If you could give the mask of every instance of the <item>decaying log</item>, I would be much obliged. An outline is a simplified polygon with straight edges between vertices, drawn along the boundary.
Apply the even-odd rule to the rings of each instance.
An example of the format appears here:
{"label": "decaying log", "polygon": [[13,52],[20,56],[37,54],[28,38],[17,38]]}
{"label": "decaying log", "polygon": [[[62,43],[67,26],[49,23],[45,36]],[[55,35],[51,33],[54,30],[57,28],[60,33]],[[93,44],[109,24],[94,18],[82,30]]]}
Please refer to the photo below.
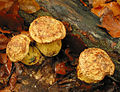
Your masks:
{"label": "decaying log", "polygon": [[119,70],[120,64],[119,60],[120,58],[120,39],[118,38],[113,38],[101,28],[96,25],[100,25],[100,19],[96,16],[90,12],[90,10],[86,7],[85,7],[81,4],[79,0],[36,0],[40,5],[41,6],[47,9],[50,14],[56,18],[62,21],[65,21],[71,24],[74,29],[72,32],[75,35],[79,35],[79,36],[84,42],[87,46],[88,47],[98,47],[102,49],[103,49],[108,52],[108,53],[111,57],[116,66],[116,70],[114,76],[115,79],[119,81],[120,79],[120,68]]}

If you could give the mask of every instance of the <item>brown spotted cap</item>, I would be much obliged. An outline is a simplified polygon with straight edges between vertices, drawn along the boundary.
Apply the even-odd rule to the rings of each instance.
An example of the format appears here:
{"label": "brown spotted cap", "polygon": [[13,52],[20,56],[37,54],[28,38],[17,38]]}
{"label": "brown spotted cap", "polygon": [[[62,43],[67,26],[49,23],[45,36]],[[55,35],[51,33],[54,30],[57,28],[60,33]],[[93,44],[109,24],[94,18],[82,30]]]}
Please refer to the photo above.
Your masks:
{"label": "brown spotted cap", "polygon": [[88,83],[95,83],[100,81],[107,75],[113,75],[115,69],[115,65],[114,64],[111,60],[109,56],[104,50],[97,48],[87,48],[89,49],[85,49],[80,55],[79,59],[79,63],[77,67],[77,75],[79,79]]}
{"label": "brown spotted cap", "polygon": [[7,45],[6,52],[10,60],[14,62],[20,61],[26,56],[29,51],[30,38],[28,36],[21,34],[19,35],[17,35],[11,38],[11,40]]}
{"label": "brown spotted cap", "polygon": [[43,43],[50,43],[50,42],[62,39],[66,36],[66,31],[65,27],[61,21],[60,23],[60,21],[53,18],[54,17],[46,16],[42,16],[38,18],[33,21],[30,25],[29,29],[30,35],[36,42]]}

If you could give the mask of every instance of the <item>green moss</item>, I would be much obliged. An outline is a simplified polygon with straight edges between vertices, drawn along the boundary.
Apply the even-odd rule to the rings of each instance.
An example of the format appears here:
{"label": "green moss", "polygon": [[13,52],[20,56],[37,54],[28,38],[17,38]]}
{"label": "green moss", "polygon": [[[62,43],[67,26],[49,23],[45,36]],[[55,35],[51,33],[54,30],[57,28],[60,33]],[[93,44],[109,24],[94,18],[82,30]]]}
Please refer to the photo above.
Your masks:
{"label": "green moss", "polygon": [[31,22],[35,19],[40,16],[53,16],[51,14],[42,10],[40,10],[32,14],[29,14],[21,10],[19,10],[19,14],[24,20],[26,26],[29,26]]}
{"label": "green moss", "polygon": [[25,21],[25,25],[29,25],[35,18],[36,17],[32,15],[25,12],[21,10],[20,9],[19,14],[24,20]]}
{"label": "green moss", "polygon": [[115,47],[115,49],[120,55],[120,40]]}
{"label": "green moss", "polygon": [[40,10],[33,14],[35,17],[44,16],[53,16],[48,12],[46,12],[42,10]]}

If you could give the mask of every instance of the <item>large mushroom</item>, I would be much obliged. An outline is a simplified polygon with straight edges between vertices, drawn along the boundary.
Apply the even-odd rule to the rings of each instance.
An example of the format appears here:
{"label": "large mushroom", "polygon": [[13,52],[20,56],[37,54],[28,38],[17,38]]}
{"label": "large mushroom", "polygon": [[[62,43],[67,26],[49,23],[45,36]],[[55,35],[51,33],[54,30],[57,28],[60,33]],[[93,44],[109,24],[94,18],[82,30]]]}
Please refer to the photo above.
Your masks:
{"label": "large mushroom", "polygon": [[11,38],[11,40],[7,45],[6,52],[9,58],[12,62],[16,62],[20,61],[25,64],[28,65],[33,65],[39,62],[39,65],[44,59],[44,58],[36,47],[34,47],[30,46],[30,38],[26,35],[22,34],[18,34],[20,35],[17,35]]}
{"label": "large mushroom", "polygon": [[39,49],[44,55],[49,57],[54,56],[58,54],[60,50],[62,45],[61,40],[62,39],[66,36],[66,31],[65,27],[61,21],[60,23],[60,21],[53,18],[54,17],[46,16],[43,16],[39,17],[33,21],[30,25],[29,30],[30,35],[36,42],[37,49],[38,47]]}
{"label": "large mushroom", "polygon": [[113,75],[115,70],[115,66],[113,62],[111,60],[109,56],[104,50],[97,48],[87,48],[89,49],[85,49],[80,55],[79,59],[79,63],[77,67],[77,75],[79,79],[87,83],[96,83],[100,81],[107,75]]}

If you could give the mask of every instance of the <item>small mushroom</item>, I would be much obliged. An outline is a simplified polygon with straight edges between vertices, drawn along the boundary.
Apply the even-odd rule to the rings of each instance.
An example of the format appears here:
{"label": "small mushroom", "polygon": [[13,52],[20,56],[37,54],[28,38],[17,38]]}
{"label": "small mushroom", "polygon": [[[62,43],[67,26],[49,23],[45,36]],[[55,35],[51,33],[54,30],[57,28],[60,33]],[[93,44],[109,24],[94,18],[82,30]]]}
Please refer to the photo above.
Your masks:
{"label": "small mushroom", "polygon": [[59,21],[49,16],[42,16],[36,19],[31,23],[29,28],[30,36],[36,41],[37,45],[36,45],[39,49],[41,52],[42,53],[46,56],[47,56],[51,57],[56,55],[58,54],[60,50],[62,45],[61,40],[62,39],[66,36],[66,31],[65,27],[62,22]]}
{"label": "small mushroom", "polygon": [[33,65],[39,62],[40,65],[44,59],[44,58],[41,54],[39,50],[34,46],[30,46],[30,41],[31,41],[29,37],[27,35],[21,34],[19,35],[17,35],[11,38],[11,40],[7,45],[6,52],[8,56],[11,61],[16,62],[20,61],[25,64],[28,65]]}
{"label": "small mushroom", "polygon": [[26,56],[29,51],[30,38],[28,36],[21,34],[19,35],[15,35],[17,36],[12,37],[10,42],[8,42],[6,50],[6,53],[11,61],[15,62],[20,61]]}
{"label": "small mushroom", "polygon": [[79,59],[79,63],[77,67],[77,73],[78,79],[79,79],[87,83],[96,83],[102,80],[103,80],[103,78],[107,75],[113,75],[115,70],[115,66],[113,62],[111,60],[109,56],[104,50],[97,48],[87,48],[89,49],[86,49],[80,54]]}

